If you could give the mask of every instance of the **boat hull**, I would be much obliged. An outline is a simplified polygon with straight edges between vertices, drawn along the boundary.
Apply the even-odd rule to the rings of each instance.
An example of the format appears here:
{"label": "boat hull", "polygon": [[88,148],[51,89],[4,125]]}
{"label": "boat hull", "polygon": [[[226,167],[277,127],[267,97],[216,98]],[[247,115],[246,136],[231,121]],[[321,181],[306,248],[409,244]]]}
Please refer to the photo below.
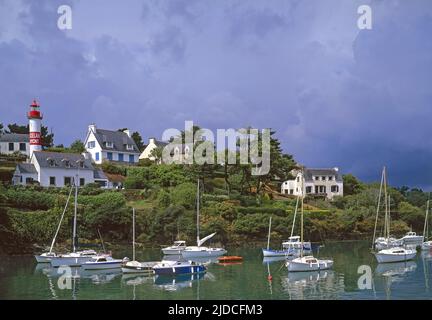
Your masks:
{"label": "boat hull", "polygon": [[85,270],[95,270],[114,269],[118,269],[122,267],[122,261],[120,260],[118,261],[98,262],[93,263],[93,262],[88,263],[84,263],[82,264],[82,268]]}
{"label": "boat hull", "polygon": [[36,255],[34,256],[38,264],[39,263],[50,263],[52,258],[55,256],[48,256],[41,254],[43,255]]}
{"label": "boat hull", "polygon": [[92,260],[92,257],[55,257],[57,258],[52,258],[50,262],[52,267],[58,267],[62,266],[77,267],[82,266],[84,263]]}
{"label": "boat hull", "polygon": [[169,267],[154,267],[153,269],[156,275],[174,275],[187,274],[202,273],[206,271],[206,267],[202,265],[198,265],[194,266],[181,266],[175,267],[177,266]]}
{"label": "boat hull", "polygon": [[314,271],[327,270],[332,268],[333,266],[333,260],[327,260],[313,259],[316,261],[312,262],[308,262],[301,258],[298,258],[287,262],[286,264],[289,272],[305,272]]}
{"label": "boat hull", "polygon": [[263,256],[266,257],[279,257],[283,256],[292,255],[293,253],[293,251],[291,250],[276,250],[266,249],[262,249]]}
{"label": "boat hull", "polygon": [[379,253],[375,253],[375,257],[376,257],[378,263],[386,263],[399,262],[411,260],[415,258],[416,254],[417,253],[413,250],[408,253],[401,254],[383,253],[377,252]]}
{"label": "boat hull", "polygon": [[165,248],[167,249],[162,249],[163,254],[166,255],[181,255],[183,250],[185,249],[171,249]]}
{"label": "boat hull", "polygon": [[208,249],[196,250],[183,250],[181,254],[182,254],[182,257],[186,259],[197,258],[216,257],[224,255],[227,251],[223,249],[210,249],[206,248]]}

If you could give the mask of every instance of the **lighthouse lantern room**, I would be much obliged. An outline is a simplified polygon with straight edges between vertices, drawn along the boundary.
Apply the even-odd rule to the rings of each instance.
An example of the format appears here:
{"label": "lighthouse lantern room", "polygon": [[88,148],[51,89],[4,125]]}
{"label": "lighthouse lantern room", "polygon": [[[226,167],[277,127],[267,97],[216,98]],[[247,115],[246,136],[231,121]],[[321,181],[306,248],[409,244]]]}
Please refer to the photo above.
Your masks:
{"label": "lighthouse lantern room", "polygon": [[30,109],[27,115],[29,120],[29,131],[30,159],[34,151],[42,151],[41,130],[41,125],[42,115],[40,111],[40,107],[36,100],[33,100],[33,102],[30,106]]}

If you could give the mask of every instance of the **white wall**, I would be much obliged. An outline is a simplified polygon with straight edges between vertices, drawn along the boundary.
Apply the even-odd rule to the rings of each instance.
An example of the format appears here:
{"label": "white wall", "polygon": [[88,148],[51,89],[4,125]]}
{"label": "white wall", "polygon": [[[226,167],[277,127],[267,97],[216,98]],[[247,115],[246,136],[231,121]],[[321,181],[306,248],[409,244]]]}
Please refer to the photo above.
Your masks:
{"label": "white wall", "polygon": [[9,142],[0,142],[0,153],[3,154],[12,154],[16,151],[19,151],[23,154],[29,156],[29,149],[30,151],[29,143],[27,142],[25,142],[26,146],[26,151],[20,151],[19,146],[20,148],[20,143],[18,142],[14,142],[14,149],[13,151],[9,151]]}
{"label": "white wall", "polygon": [[64,182],[64,178],[67,177],[75,178],[78,171],[78,179],[85,178],[85,184],[92,183],[94,182],[94,175],[93,170],[87,170],[79,169],[81,170],[74,169],[52,168],[47,168],[43,167],[39,172],[39,182],[41,186],[47,187],[51,186],[50,183],[50,177],[55,177],[55,187],[61,187],[65,186]]}
{"label": "white wall", "polygon": [[[307,194],[316,194],[315,189],[316,186],[325,186],[326,190],[325,191],[328,199],[332,199],[335,196],[343,196],[343,183],[335,180],[328,180],[328,178],[325,180],[321,180],[321,176],[320,179],[311,181],[305,182],[303,191]],[[293,190],[292,194],[297,196],[302,195],[302,187],[301,183],[302,177],[301,173],[298,173],[295,180],[288,180],[282,183],[281,188],[281,194],[291,194],[289,190]],[[339,190],[336,192],[332,192],[331,189],[332,186],[338,186]],[[307,187],[311,187],[311,193],[306,193]],[[298,182],[297,177],[299,180]]]}

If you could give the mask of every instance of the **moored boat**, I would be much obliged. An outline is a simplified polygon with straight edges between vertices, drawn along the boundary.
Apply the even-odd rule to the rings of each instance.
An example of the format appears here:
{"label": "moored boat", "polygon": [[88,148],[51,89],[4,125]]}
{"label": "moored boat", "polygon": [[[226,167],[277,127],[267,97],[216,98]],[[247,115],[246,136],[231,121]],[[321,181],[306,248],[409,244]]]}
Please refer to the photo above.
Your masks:
{"label": "moored boat", "polygon": [[314,271],[327,270],[333,268],[333,260],[327,259],[318,259],[312,256],[304,256],[285,262],[289,272],[301,272]]}
{"label": "moored boat", "polygon": [[385,249],[378,252],[374,254],[379,264],[380,263],[384,263],[399,262],[411,260],[415,258],[416,254],[417,253],[415,249],[407,249],[399,247],[394,247],[396,248]]}
{"label": "moored boat", "polygon": [[190,261],[162,261],[154,266],[153,265],[153,269],[156,275],[171,275],[186,274],[201,273],[206,271],[206,267],[202,264],[200,264]]}
{"label": "moored boat", "polygon": [[162,251],[164,255],[181,255],[182,251],[186,248],[186,241],[174,241],[173,245],[163,248]]}
{"label": "moored boat", "polygon": [[85,270],[93,270],[112,269],[117,269],[121,268],[123,261],[124,260],[118,259],[113,259],[112,257],[102,256],[95,256],[97,257],[93,257],[90,261],[87,261],[82,264],[82,268]]}

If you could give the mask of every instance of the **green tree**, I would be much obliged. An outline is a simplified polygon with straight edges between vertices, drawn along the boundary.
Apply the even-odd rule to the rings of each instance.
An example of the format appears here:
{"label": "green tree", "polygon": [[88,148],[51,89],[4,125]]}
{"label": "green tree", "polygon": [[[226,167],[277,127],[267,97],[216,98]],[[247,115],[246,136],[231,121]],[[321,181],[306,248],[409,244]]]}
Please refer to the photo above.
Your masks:
{"label": "green tree", "polygon": [[72,153],[82,153],[86,151],[84,144],[81,140],[77,139],[70,145],[70,148],[69,148]]}
{"label": "green tree", "polygon": [[141,153],[144,149],[144,145],[142,137],[138,131],[136,131],[132,133],[131,138],[133,139],[137,146],[140,152],[141,150]]}
{"label": "green tree", "polygon": [[344,195],[352,195],[357,193],[361,191],[362,187],[362,185],[358,179],[354,176],[351,174],[345,174],[347,175],[343,175],[343,191]]}
{"label": "green tree", "polygon": [[173,188],[171,195],[172,202],[173,204],[178,206],[182,206],[187,209],[192,209],[195,207],[196,197],[196,185],[192,183],[188,182],[179,185]]}

